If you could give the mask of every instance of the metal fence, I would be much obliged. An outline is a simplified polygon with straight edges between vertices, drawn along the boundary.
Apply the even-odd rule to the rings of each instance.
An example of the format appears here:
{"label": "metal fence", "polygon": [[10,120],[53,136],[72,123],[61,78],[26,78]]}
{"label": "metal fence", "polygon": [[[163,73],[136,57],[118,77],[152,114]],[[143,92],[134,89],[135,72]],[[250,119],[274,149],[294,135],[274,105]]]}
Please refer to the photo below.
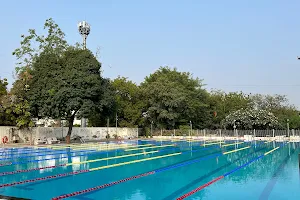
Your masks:
{"label": "metal fence", "polygon": [[208,129],[200,130],[194,130],[196,129],[190,130],[186,130],[176,129],[170,130],[158,129],[154,129],[147,135],[152,136],[202,136],[213,137],[217,136],[226,137],[235,137],[237,136],[242,137],[245,135],[251,135],[255,137],[266,137],[287,136],[285,137],[294,136],[300,136],[300,130],[274,130],[276,129],[270,130],[237,130],[239,129],[233,130],[226,130],[222,129],[214,130],[206,130]]}

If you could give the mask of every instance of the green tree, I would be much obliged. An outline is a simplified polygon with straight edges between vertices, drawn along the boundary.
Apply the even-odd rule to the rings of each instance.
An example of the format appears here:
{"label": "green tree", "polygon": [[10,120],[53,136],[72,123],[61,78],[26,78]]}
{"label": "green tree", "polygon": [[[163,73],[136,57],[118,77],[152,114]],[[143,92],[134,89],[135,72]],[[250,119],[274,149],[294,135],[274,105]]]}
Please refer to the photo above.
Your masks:
{"label": "green tree", "polygon": [[15,122],[12,115],[10,115],[7,111],[11,104],[11,100],[10,96],[7,91],[7,87],[8,83],[6,78],[2,79],[0,79],[0,125],[15,125]]}
{"label": "green tree", "polygon": [[103,102],[101,102],[103,94],[102,80],[100,74],[100,63],[89,50],[83,50],[76,48],[70,47],[60,56],[52,52],[46,51],[41,53],[35,60],[32,66],[32,74],[31,89],[29,93],[33,114],[38,117],[50,117],[54,119],[62,118],[67,119],[69,126],[67,137],[68,142],[72,132],[72,130],[74,119],[77,114],[82,117],[88,117],[89,114],[97,108],[101,108]]}
{"label": "green tree", "polygon": [[101,106],[96,107],[96,109],[91,112],[88,117],[88,125],[92,127],[100,127],[107,126],[107,119],[109,122],[113,122],[115,118],[116,108],[115,96],[115,92],[111,82],[109,79],[102,79],[102,96],[100,104]]}
{"label": "green tree", "polygon": [[35,58],[39,56],[41,52],[46,52],[54,54],[58,56],[62,55],[63,53],[68,47],[67,41],[65,39],[65,34],[55,22],[51,17],[45,21],[44,26],[44,30],[48,33],[45,35],[38,35],[35,29],[28,29],[28,35],[21,35],[20,47],[14,50],[12,54],[15,55],[18,61],[16,67],[16,72],[18,73],[23,71],[27,71],[31,68]]}
{"label": "green tree", "polygon": [[142,114],[145,107],[145,102],[142,96],[140,87],[138,86],[134,83],[126,78],[122,77],[117,77],[112,83],[115,92],[116,110],[117,108],[118,122],[119,126],[124,127],[137,127],[142,125],[143,121],[143,119]]}
{"label": "green tree", "polygon": [[3,95],[7,95],[7,87],[8,83],[6,78],[5,77],[2,81],[0,78],[0,97],[5,96]]}
{"label": "green tree", "polygon": [[190,120],[194,125],[194,127],[201,128],[205,127],[208,121],[209,105],[207,104],[208,94],[202,87],[202,80],[196,78],[195,80],[190,73],[184,72],[178,72],[177,69],[172,69],[168,67],[161,67],[158,71],[145,78],[145,81],[141,85],[144,97],[147,102],[147,110],[146,115],[149,121],[154,121],[154,124],[170,129],[179,127],[179,125],[188,125]]}
{"label": "green tree", "polygon": [[32,77],[31,73],[33,64],[35,60],[40,54],[42,52],[46,52],[61,56],[63,52],[67,49],[68,45],[65,39],[64,40],[65,34],[61,30],[57,24],[51,19],[47,19],[44,25],[44,29],[48,33],[45,35],[38,35],[34,29],[29,29],[28,35],[21,35],[20,47],[14,50],[12,54],[16,57],[17,61],[16,66],[16,75],[17,79],[14,83],[11,92],[13,98],[13,102],[11,102],[11,107],[6,111],[14,115],[14,119],[18,127],[23,128],[30,127],[34,125],[31,119],[32,117],[28,94],[30,89],[30,84]]}

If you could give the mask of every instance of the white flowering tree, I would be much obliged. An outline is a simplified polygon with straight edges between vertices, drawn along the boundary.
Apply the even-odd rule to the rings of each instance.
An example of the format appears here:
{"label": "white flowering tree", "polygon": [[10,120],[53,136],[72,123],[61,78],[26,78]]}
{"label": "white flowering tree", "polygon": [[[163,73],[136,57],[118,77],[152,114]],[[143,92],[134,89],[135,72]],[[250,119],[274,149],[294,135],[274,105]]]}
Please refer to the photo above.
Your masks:
{"label": "white flowering tree", "polygon": [[260,110],[254,109],[240,109],[227,115],[223,121],[222,120],[222,125],[226,128],[233,128],[234,124],[238,129],[269,129],[278,128],[280,124],[279,123],[277,117],[272,113],[266,110],[258,109]]}

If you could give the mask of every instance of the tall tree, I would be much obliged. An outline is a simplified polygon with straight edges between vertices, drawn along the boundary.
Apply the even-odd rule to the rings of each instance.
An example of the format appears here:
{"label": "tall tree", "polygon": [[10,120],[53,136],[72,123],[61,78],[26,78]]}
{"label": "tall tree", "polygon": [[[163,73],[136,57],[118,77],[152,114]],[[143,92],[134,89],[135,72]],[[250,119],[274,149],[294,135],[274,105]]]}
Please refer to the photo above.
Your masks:
{"label": "tall tree", "polygon": [[7,88],[8,83],[6,78],[2,79],[0,79],[0,125],[15,125],[15,122],[12,115],[9,114],[8,109],[10,108],[11,102],[10,96],[8,95]]}
{"label": "tall tree", "polygon": [[141,98],[142,96],[140,89],[141,88],[131,81],[130,82],[127,78],[121,77],[117,77],[112,83],[113,89],[114,87],[116,102],[116,113],[118,117],[118,124],[122,127],[137,127],[141,125],[142,125],[143,121],[142,113],[143,113],[145,106],[145,102],[143,98]]}
{"label": "tall tree", "polygon": [[102,127],[107,126],[107,122],[112,123],[110,122],[114,122],[115,118],[116,108],[115,96],[115,92],[111,82],[109,79],[105,78],[106,79],[102,79],[102,97],[100,102],[99,103],[100,106],[95,107],[95,108],[88,116],[88,125],[94,127]]}
{"label": "tall tree", "polygon": [[178,72],[177,69],[172,69],[168,67],[161,67],[158,71],[145,78],[145,81],[141,85],[144,95],[147,100],[148,107],[147,114],[148,120],[154,121],[155,124],[168,129],[179,127],[179,125],[188,125],[191,120],[195,127],[202,128],[207,123],[208,109],[207,99],[209,94],[202,88],[202,81],[196,77],[196,79],[192,78],[191,74],[186,72]]}
{"label": "tall tree", "polygon": [[41,53],[35,60],[32,66],[32,74],[31,89],[29,93],[34,115],[38,117],[64,118],[68,120],[69,124],[69,128],[67,136],[67,141],[69,141],[72,131],[73,123],[74,119],[77,114],[83,117],[88,117],[89,112],[93,111],[97,107],[101,107],[103,92],[100,71],[101,66],[99,62],[89,50],[83,50],[76,48],[70,47],[60,56],[52,52],[46,51]]}
{"label": "tall tree", "polygon": [[17,124],[20,128],[24,128],[29,127],[34,125],[31,119],[32,118],[31,111],[29,103],[29,98],[28,94],[31,88],[30,84],[32,77],[31,73],[33,64],[37,58],[42,52],[46,52],[60,56],[67,49],[68,45],[65,39],[65,35],[56,23],[50,18],[46,20],[44,25],[44,29],[48,33],[45,35],[38,35],[34,29],[29,29],[28,35],[21,35],[20,47],[14,50],[12,54],[16,57],[17,61],[16,66],[16,75],[17,79],[13,85],[11,92],[13,99],[12,107],[7,111],[15,114]]}
{"label": "tall tree", "polygon": [[46,51],[42,53],[38,56],[33,64],[32,73],[33,78],[31,84],[30,97],[34,115],[39,117],[64,118],[68,120],[69,124],[69,128],[67,136],[67,140],[68,142],[72,132],[73,122],[77,114],[81,116],[87,117],[89,113],[88,111],[91,111],[101,104],[102,90],[102,84],[100,74],[100,63],[89,50],[83,50],[76,48],[68,48],[63,54],[62,56]]}

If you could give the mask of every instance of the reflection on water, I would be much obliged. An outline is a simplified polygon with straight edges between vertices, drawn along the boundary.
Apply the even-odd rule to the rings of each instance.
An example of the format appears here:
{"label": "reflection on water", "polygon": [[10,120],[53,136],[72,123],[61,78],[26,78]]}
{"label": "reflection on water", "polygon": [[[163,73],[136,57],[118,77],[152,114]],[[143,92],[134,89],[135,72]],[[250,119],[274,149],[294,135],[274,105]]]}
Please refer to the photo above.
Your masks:
{"label": "reflection on water", "polygon": [[[168,200],[175,199],[185,193],[199,186],[240,166],[270,150],[280,145],[282,143],[271,142],[260,147],[262,142],[252,142],[253,146],[249,149],[205,160],[145,177],[133,180],[111,187],[81,196],[82,198],[99,199],[139,200],[148,199],[161,199]],[[199,192],[194,195],[189,199],[244,199],[246,194],[247,199],[258,199],[263,190],[274,175],[278,171],[277,179],[270,195],[271,199],[280,200],[275,198],[281,190],[283,183],[295,185],[299,185],[299,174],[298,163],[299,143],[291,143],[285,146],[239,170],[229,176]],[[2,194],[38,199],[49,199],[59,195],[84,189],[107,183],[146,172],[194,159],[224,151],[230,151],[235,149],[242,148],[250,144],[239,144],[220,149],[218,145],[199,151],[195,151],[178,156],[165,158],[117,167],[54,180],[55,181],[43,181],[30,186],[31,190],[26,190],[26,185],[18,187],[11,187],[0,190]],[[142,154],[125,158],[115,159],[98,162],[81,164],[81,165],[76,164],[69,167],[62,167],[50,169],[40,170],[1,177],[0,182],[7,183],[52,175],[107,165],[152,157],[182,151],[188,151],[204,148],[200,146],[201,142],[176,142],[177,146],[157,149],[162,151],[154,154],[143,154],[154,149],[144,149],[134,152]],[[46,159],[50,159],[45,161],[35,162],[29,162],[25,164],[0,167],[0,172],[12,171],[22,169],[27,169],[38,168],[57,165],[65,163],[77,162],[117,156],[132,153],[123,151],[113,151],[102,154],[72,153],[72,150],[68,149],[63,154],[38,156],[16,159],[16,161],[24,161]],[[162,145],[174,144],[174,142],[168,141],[160,141],[156,144],[151,141],[146,144]],[[285,190],[297,196],[296,187],[287,187]],[[133,145],[142,145],[147,143],[139,141]],[[286,158],[287,162],[285,166],[282,165]],[[108,148],[115,148],[112,143]],[[297,178],[295,178],[295,169],[297,173]],[[53,152],[63,152],[58,150]]]}

